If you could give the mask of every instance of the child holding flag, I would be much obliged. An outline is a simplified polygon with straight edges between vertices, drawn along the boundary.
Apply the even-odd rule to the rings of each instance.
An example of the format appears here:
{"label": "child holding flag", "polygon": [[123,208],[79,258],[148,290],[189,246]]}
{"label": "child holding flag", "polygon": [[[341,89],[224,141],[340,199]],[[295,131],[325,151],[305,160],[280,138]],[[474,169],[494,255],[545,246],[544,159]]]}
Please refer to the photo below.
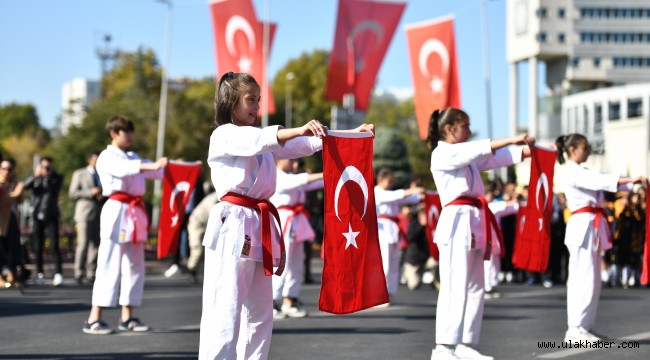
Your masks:
{"label": "child holding flag", "polygon": [[[279,222],[277,211],[269,200],[276,190],[276,171],[275,160],[308,156],[322,149],[321,137],[327,135],[327,128],[316,119],[298,128],[285,129],[280,126],[256,127],[260,108],[260,86],[250,74],[228,72],[221,77],[215,93],[215,129],[211,135],[208,159],[214,187],[221,201],[211,210],[203,243],[205,250],[203,309],[200,330],[199,359],[225,359],[246,358],[267,359],[272,331],[272,284],[273,264],[279,265],[277,275],[281,275],[284,265],[284,243],[273,219]],[[373,132],[373,126],[364,124],[352,131]]]}
{"label": "child holding flag", "polygon": [[106,123],[106,131],[112,142],[97,158],[96,168],[102,187],[102,194],[108,198],[102,209],[100,217],[100,245],[98,251],[96,278],[94,282],[91,311],[82,329],[84,333],[99,335],[109,334],[114,331],[101,319],[102,307],[115,307],[118,301],[122,306],[121,316],[118,326],[119,330],[132,331],[146,331],[150,328],[132,316],[132,307],[141,305],[144,286],[145,267],[144,246],[148,233],[148,220],[142,197],[146,190],[145,179],[163,179],[163,169],[169,161],[165,156],[154,162],[140,158],[135,152],[127,151],[132,143],[134,125],[132,121],[122,116],[114,116]]}
{"label": "child holding flag", "polygon": [[454,108],[433,111],[429,123],[428,144],[432,150],[431,161],[431,170],[443,206],[434,238],[439,250],[440,287],[436,317],[436,347],[432,353],[431,359],[456,359],[461,358],[489,360],[494,358],[479,353],[475,348],[478,344],[484,306],[484,270],[483,261],[487,251],[489,257],[491,232],[494,216],[490,211],[483,195],[485,191],[480,171],[511,165],[530,155],[530,147],[509,147],[509,145],[524,144],[532,146],[536,138],[524,134],[505,139],[468,141],[471,134],[469,117],[464,111]]}
{"label": "child holding flag", "polygon": [[[564,191],[568,208],[572,214],[567,223],[565,235],[565,244],[569,251],[569,276],[567,280],[567,318],[568,328],[565,335],[564,341],[596,341],[602,338],[592,331],[596,316],[601,287],[600,265],[601,261],[601,252],[612,248],[611,236],[606,214],[602,206],[604,199],[603,191],[631,190],[633,183],[646,183],[647,179],[644,175],[633,178],[620,177],[614,174],[603,174],[582,166],[591,153],[591,147],[586,137],[580,134],[570,134],[558,137],[556,141],[558,162],[564,165]],[[565,161],[565,154],[569,157]]]}

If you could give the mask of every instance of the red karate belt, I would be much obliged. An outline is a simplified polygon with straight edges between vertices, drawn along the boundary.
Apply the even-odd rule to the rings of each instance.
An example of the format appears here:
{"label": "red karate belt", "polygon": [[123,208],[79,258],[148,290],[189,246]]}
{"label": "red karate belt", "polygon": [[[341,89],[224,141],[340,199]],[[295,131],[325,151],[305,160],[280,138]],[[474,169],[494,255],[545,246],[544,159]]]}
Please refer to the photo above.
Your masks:
{"label": "red karate belt", "polygon": [[401,240],[397,243],[400,244],[400,248],[404,248],[402,244],[405,243],[408,245],[408,239],[407,235],[399,225],[400,225],[400,221],[398,217],[394,216],[384,215],[379,215],[378,214],[377,219],[387,219],[392,221],[397,225],[399,233],[400,239]]}
{"label": "red karate belt", "polygon": [[[260,213],[261,223],[261,234],[263,250],[263,262],[265,275],[269,276],[273,275],[273,264],[271,230],[271,222],[270,213],[274,216],[279,226],[281,226],[278,210],[269,200],[263,199],[258,199],[235,193],[230,192],[221,197],[220,201],[225,201],[230,203],[236,205],[253,209]],[[281,254],[279,266],[275,274],[279,276],[283,273],[286,259],[285,249],[282,232],[280,232],[281,239],[280,240]]]}
{"label": "red karate belt", "polygon": [[[303,214],[308,218],[310,218],[311,214],[310,213],[304,205],[305,204],[298,204],[296,205],[283,205],[278,207],[277,209],[280,210],[285,210],[292,211],[292,213],[287,219],[285,224],[289,224],[292,219],[297,215],[299,214]],[[289,227],[287,225],[283,231],[283,237],[285,236],[287,231],[289,231]]]}
{"label": "red karate belt", "polygon": [[484,255],[484,260],[489,260],[492,249],[492,229],[494,229],[500,243],[502,250],[503,248],[503,240],[499,225],[494,214],[493,214],[489,208],[488,203],[484,196],[480,196],[476,198],[468,196],[460,196],[446,205],[466,205],[473,206],[484,211],[486,218],[486,247]]}
{"label": "red karate belt", "polygon": [[135,244],[136,243],[137,231],[136,207],[140,207],[146,215],[147,213],[141,196],[136,196],[123,192],[115,192],[109,196],[109,200],[115,200],[120,202],[129,204],[129,215],[133,221],[134,227],[132,237],[132,243]]}
{"label": "red karate belt", "polygon": [[[581,213],[589,213],[594,214],[594,241],[597,246],[599,245],[598,229],[602,218],[604,218],[606,222],[607,214],[605,210],[601,207],[589,206],[585,206],[574,211],[572,214],[573,215]],[[605,231],[607,232],[610,243],[611,243],[612,239],[611,240],[612,235],[607,226],[605,226]]]}

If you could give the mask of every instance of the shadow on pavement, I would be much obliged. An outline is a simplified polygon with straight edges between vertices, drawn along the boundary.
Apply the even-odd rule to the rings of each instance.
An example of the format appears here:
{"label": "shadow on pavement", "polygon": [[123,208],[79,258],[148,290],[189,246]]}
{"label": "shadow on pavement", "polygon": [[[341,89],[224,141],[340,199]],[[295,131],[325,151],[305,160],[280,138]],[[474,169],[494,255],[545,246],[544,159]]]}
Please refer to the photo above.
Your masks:
{"label": "shadow on pavement", "polygon": [[72,354],[56,354],[52,355],[36,354],[12,355],[0,355],[0,360],[35,360],[42,359],[53,360],[57,359],[74,360],[87,360],[91,359],[96,360],[147,360],[159,358],[170,359],[196,359],[198,355],[197,353],[186,352],[170,353],[154,353],[149,352],[145,353],[106,353]]}

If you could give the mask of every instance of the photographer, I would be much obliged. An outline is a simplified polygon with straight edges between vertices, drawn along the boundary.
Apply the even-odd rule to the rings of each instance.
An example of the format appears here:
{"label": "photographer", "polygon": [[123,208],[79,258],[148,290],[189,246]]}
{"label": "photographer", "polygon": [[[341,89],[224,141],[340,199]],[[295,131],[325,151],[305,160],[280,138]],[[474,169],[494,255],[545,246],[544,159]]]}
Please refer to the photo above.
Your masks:
{"label": "photographer", "polygon": [[46,231],[51,242],[52,252],[55,258],[56,271],[53,280],[53,286],[63,285],[62,264],[59,246],[59,217],[58,198],[59,192],[63,183],[63,177],[54,171],[53,163],[53,159],[49,157],[44,157],[40,160],[39,165],[35,170],[34,175],[25,180],[25,190],[32,190],[32,213],[33,227],[32,231],[37,261],[37,274],[34,280],[35,284],[39,285],[43,283],[44,276],[43,272],[43,251]]}

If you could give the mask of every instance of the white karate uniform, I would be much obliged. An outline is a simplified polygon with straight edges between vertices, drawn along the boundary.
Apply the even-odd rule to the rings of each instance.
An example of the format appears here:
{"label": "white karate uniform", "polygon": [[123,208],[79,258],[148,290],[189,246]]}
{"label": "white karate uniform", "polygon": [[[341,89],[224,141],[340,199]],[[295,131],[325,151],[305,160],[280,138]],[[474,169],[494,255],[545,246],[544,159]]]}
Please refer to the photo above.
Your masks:
{"label": "white karate uniform", "polygon": [[[274,300],[279,301],[284,297],[299,298],[300,291],[304,269],[304,241],[314,241],[315,235],[308,218],[304,213],[295,214],[291,209],[278,209],[284,235],[286,254],[286,264],[283,274],[272,278]],[[296,174],[290,173],[277,169],[276,193],[269,200],[278,208],[282,206],[288,206],[305,205],[307,191],[323,188],[323,180],[308,182],[309,174],[305,173]]]}
{"label": "white karate uniform", "polygon": [[[581,327],[587,330],[591,329],[595,321],[601,288],[600,266],[601,262],[601,256],[600,251],[610,249],[612,245],[609,236],[607,219],[602,217],[599,225],[598,234],[594,234],[594,221],[595,215],[591,213],[580,213],[571,216],[567,224],[565,236],[565,244],[569,251],[569,275],[567,281],[567,319],[568,327]],[[612,174],[604,174],[586,168],[572,161],[566,161],[563,183],[568,208],[572,212],[586,206],[598,207],[603,205],[603,191],[617,192],[619,176]]]}
{"label": "white karate uniform", "polygon": [[[491,291],[498,283],[498,275],[501,269],[501,246],[495,229],[492,229],[492,245],[490,257],[488,261],[484,261],[484,285],[485,291]],[[498,224],[503,216],[507,216],[512,214],[516,214],[519,208],[519,204],[515,203],[510,205],[503,201],[493,201],[488,204],[491,211],[495,216]]]}
{"label": "white karate uniform", "polygon": [[[264,275],[262,256],[262,243],[260,235],[260,215],[256,210],[221,201],[212,208],[203,242],[205,249],[203,308],[200,331],[199,359],[267,359],[272,330],[272,279]],[[268,199],[274,194],[276,187],[276,159],[304,157],[322,149],[322,141],[315,137],[299,137],[288,141],[282,146],[277,139],[278,126],[272,126],[261,129],[253,127],[227,124],[218,127],[211,135],[208,159],[214,186],[219,198],[230,191],[258,199]],[[271,226],[274,260],[280,259],[279,233],[276,226]],[[249,237],[251,245],[249,255],[242,255],[245,236]]]}
{"label": "white karate uniform", "polygon": [[391,219],[379,218],[382,215],[394,218],[399,214],[402,205],[415,204],[420,201],[420,195],[416,194],[405,196],[405,190],[386,190],[379,186],[375,186],[374,190],[378,225],[378,235],[384,273],[385,275],[388,293],[390,295],[397,293],[399,282],[399,266],[400,252],[398,246],[400,235],[399,227],[397,223]]}
{"label": "white karate uniform", "polygon": [[440,290],[437,304],[436,321],[436,343],[450,345],[462,343],[469,344],[477,344],[479,340],[484,301],[484,277],[483,256],[486,244],[485,233],[486,219],[482,211],[474,206],[464,205],[446,205],[460,196],[478,197],[485,193],[480,171],[514,164],[521,161],[522,149],[519,145],[504,148],[492,153],[489,139],[484,140],[452,144],[440,141],[432,153],[431,162],[431,170],[443,207],[439,218],[434,240],[439,249]]}
{"label": "white karate uniform", "polygon": [[[103,307],[115,307],[119,296],[119,305],[141,306],[145,274],[144,245],[148,236],[148,215],[139,207],[135,208],[135,223],[130,215],[129,204],[109,199],[103,206],[100,217],[100,243],[98,251],[98,262],[92,297],[92,305]],[[140,171],[140,163],[152,161],[140,158],[135,152],[125,152],[114,146],[110,145],[102,151],[97,160],[96,167],[102,186],[103,195],[107,197],[116,192],[128,193],[133,196],[142,196],[146,190],[145,179],[162,179],[164,170],[150,171]]]}

